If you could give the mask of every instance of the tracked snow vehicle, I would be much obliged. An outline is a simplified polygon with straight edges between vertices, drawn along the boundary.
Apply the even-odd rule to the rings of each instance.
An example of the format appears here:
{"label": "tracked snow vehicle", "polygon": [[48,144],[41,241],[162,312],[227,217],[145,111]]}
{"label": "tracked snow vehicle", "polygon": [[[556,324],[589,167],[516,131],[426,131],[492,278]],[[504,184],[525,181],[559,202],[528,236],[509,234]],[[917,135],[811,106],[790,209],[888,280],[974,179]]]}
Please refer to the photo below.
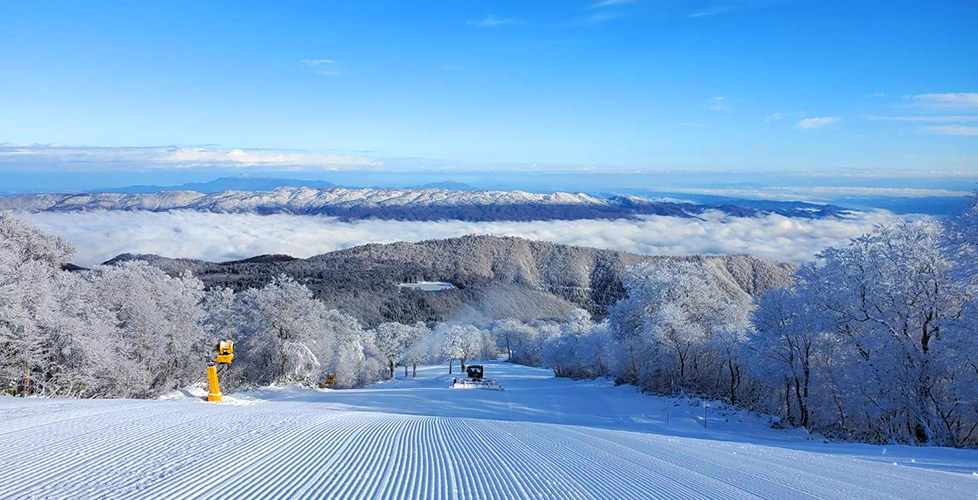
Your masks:
{"label": "tracked snow vehicle", "polygon": [[451,389],[474,389],[497,390],[503,390],[495,380],[484,378],[484,367],[481,365],[469,365],[466,369],[467,378],[455,378]]}

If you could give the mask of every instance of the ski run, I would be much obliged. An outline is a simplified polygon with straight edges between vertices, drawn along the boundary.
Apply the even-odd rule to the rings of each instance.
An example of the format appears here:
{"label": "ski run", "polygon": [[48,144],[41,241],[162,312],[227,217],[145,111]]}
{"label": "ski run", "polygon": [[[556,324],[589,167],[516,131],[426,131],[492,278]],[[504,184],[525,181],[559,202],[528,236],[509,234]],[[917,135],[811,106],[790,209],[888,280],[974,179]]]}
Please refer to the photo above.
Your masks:
{"label": "ski run", "polygon": [[359,390],[313,390],[294,387],[270,388],[226,396],[224,404],[204,403],[191,389],[160,400],[80,400],[0,398],[0,498],[7,499],[354,499],[500,499],[707,499],[971,499],[978,498],[978,450],[830,443],[802,431],[772,430],[766,418],[721,408],[706,408],[699,400],[654,398],[604,380],[580,381],[553,378],[550,371],[502,363],[487,363],[486,376],[497,380],[505,391],[448,390],[453,377],[443,365],[422,368],[415,379],[402,377]]}

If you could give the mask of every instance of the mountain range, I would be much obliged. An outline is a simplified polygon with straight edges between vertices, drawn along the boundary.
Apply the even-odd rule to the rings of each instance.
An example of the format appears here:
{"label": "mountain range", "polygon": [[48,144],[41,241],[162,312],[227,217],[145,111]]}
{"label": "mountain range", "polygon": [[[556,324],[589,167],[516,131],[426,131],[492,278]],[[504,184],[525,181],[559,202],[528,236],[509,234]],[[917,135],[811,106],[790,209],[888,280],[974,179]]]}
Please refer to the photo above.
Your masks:
{"label": "mountain range", "polygon": [[270,191],[223,191],[215,193],[181,190],[135,193],[34,194],[0,197],[0,210],[68,212],[93,210],[152,211],[188,210],[219,213],[236,213],[318,215],[336,216],[347,220],[370,219],[421,220],[512,221],[634,218],[641,215],[660,215],[680,217],[698,217],[710,211],[718,211],[729,215],[747,217],[771,214],[803,218],[845,217],[850,211],[839,206],[797,202],[766,202],[762,204],[713,204],[623,196],[606,197],[581,193],[534,193],[522,191],[465,191],[436,188],[402,188],[280,187]]}

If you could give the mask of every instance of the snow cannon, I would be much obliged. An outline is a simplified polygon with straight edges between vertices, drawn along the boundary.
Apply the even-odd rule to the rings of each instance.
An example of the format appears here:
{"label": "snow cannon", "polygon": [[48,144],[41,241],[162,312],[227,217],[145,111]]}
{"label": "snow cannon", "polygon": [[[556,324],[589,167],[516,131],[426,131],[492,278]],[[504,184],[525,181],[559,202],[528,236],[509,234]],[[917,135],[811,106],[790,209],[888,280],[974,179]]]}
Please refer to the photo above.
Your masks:
{"label": "snow cannon", "polygon": [[208,366],[207,370],[209,390],[207,401],[212,402],[222,402],[223,396],[220,390],[218,375],[218,366],[225,367],[229,366],[234,357],[234,344],[230,341],[221,341],[215,347],[216,354],[215,361]]}
{"label": "snow cannon", "polygon": [[469,365],[466,369],[467,378],[455,378],[451,387],[453,389],[473,389],[496,390],[503,390],[495,380],[487,379],[484,378],[484,367],[481,365]]}
{"label": "snow cannon", "polygon": [[218,364],[230,364],[234,357],[234,344],[230,341],[221,341],[216,346],[217,355],[214,361]]}

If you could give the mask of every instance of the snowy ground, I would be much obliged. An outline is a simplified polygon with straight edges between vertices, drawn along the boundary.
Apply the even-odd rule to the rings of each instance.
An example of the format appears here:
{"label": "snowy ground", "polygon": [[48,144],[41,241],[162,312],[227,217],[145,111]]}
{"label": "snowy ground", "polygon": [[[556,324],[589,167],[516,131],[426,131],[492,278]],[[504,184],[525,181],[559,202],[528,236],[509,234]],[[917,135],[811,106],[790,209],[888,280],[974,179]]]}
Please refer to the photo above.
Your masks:
{"label": "snowy ground", "polygon": [[553,379],[547,371],[499,363],[486,366],[487,375],[498,379],[506,391],[449,390],[445,367],[424,368],[416,380],[399,380],[356,391],[321,391],[293,388],[269,389],[237,395],[227,404],[210,404],[180,395],[164,401],[104,400],[57,400],[0,398],[0,498],[154,498],[168,499],[327,498],[542,498],[547,499],[700,498],[904,498],[937,499],[978,498],[978,451],[931,448],[829,444],[798,431],[771,430],[763,418],[711,409],[704,429],[702,406],[644,396],[627,387],[614,387],[608,382]]}

